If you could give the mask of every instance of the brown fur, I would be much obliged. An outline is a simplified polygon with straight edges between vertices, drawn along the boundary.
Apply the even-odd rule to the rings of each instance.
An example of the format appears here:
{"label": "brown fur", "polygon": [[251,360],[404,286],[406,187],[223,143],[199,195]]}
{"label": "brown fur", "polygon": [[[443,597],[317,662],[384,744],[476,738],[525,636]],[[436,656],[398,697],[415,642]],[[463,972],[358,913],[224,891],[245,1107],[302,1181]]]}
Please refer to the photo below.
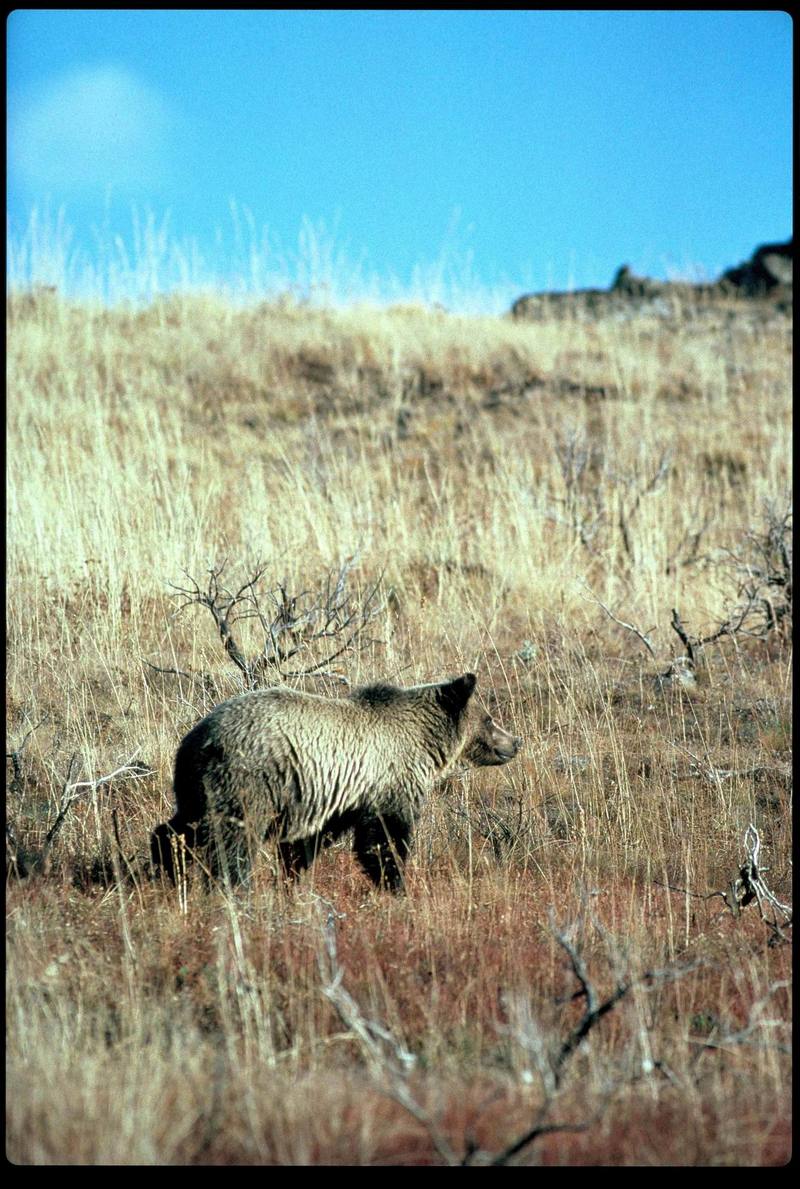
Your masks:
{"label": "brown fur", "polygon": [[154,863],[172,875],[170,836],[182,834],[189,848],[200,853],[211,875],[235,883],[247,877],[252,852],[265,838],[276,838],[286,871],[294,875],[313,861],[318,849],[353,829],[355,850],[364,870],[376,885],[398,890],[403,886],[403,867],[423,802],[435,783],[460,760],[476,765],[505,764],[518,752],[521,741],[503,730],[471,700],[476,678],[469,673],[450,681],[404,689],[379,684],[357,690],[345,699],[334,699],[281,687],[241,694],[217,706],[186,735],[178,750],[175,765],[176,815],[154,831],[151,848]]}

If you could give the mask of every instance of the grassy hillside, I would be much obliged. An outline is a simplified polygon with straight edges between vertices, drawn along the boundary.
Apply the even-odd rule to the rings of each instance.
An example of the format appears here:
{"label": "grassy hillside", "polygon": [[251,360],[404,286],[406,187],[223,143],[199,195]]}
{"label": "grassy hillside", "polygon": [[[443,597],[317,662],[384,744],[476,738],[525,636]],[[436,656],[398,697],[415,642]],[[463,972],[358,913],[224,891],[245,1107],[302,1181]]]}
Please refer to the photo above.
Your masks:
{"label": "grassy hillside", "polygon": [[[783,585],[791,542],[791,321],[730,306],[712,315],[530,324],[405,307],[327,312],[282,303],[238,309],[210,296],[165,298],[140,311],[77,305],[45,290],[9,299],[7,508],[8,1034],[7,1154],[18,1163],[455,1163],[766,1164],[790,1156],[790,933],[765,924],[754,901],[735,914],[720,897],[746,858],[745,829],[756,826],[768,886],[782,903],[791,899],[791,588]],[[171,813],[171,765],[179,738],[207,709],[245,684],[211,614],[258,574],[228,619],[252,680],[330,692],[378,678],[409,685],[475,669],[483,699],[526,746],[507,768],[457,773],[435,795],[420,826],[405,899],[371,892],[345,848],[330,849],[296,887],[284,887],[267,847],[251,888],[228,898],[192,882],[180,893],[137,876],[132,883],[91,882],[93,863],[127,857],[144,855],[150,830]],[[265,623],[290,657],[265,650]]]}

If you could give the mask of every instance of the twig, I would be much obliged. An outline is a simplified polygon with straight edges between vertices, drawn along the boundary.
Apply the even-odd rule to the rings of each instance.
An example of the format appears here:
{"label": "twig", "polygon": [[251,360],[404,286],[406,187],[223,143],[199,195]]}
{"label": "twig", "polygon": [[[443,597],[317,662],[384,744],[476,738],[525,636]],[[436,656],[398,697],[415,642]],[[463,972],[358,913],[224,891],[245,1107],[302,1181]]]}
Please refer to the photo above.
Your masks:
{"label": "twig", "polygon": [[118,778],[133,779],[142,779],[153,774],[152,768],[132,763],[142,748],[137,748],[128,760],[116,770],[109,774],[98,778],[94,780],[71,783],[65,791],[72,792],[78,789],[96,789]]}
{"label": "twig", "polygon": [[[761,918],[772,931],[769,945],[789,940],[783,930],[792,925],[793,913],[792,907],[779,901],[766,884],[763,877],[768,868],[758,868],[761,841],[756,828],[751,822],[745,831],[744,844],[748,859],[740,866],[738,875],[730,881],[725,891],[715,890],[706,895],[654,881],[657,885],[679,893],[702,899],[722,898],[733,916],[738,918],[742,909],[756,899]],[[770,919],[764,912],[765,903],[774,910],[775,919]],[[784,919],[778,920],[779,915]]]}
{"label": "twig", "polygon": [[11,783],[11,791],[21,795],[23,789],[24,780],[22,772],[21,759],[23,750],[28,740],[33,734],[37,730],[48,721],[48,716],[44,715],[35,725],[28,730],[19,746],[11,751],[6,753],[6,758],[11,760],[14,774]]}
{"label": "twig", "polygon": [[727,1033],[716,1038],[710,1037],[703,1038],[689,1037],[690,1044],[700,1045],[703,1049],[721,1049],[743,1045],[770,1050],[776,1050],[785,1054],[791,1054],[791,1046],[787,1044],[765,1042],[761,1040],[754,1041],[750,1039],[755,1029],[770,1028],[789,1028],[789,1020],[762,1020],[757,1018],[761,1011],[768,1001],[777,991],[790,988],[791,982],[783,980],[771,984],[764,995],[752,1005],[749,1011],[747,1024],[737,1032]]}
{"label": "twig", "polygon": [[145,659],[144,663],[150,668],[156,672],[167,675],[175,675],[186,678],[189,680],[207,685],[209,678],[208,674],[202,673],[198,674],[194,674],[174,668],[164,668],[154,665]]}
{"label": "twig", "polygon": [[[579,986],[569,1000],[585,999],[585,1008],[581,1019],[561,1044],[555,1055],[549,1057],[532,1018],[526,1019],[524,1028],[517,1028],[517,1035],[539,1069],[544,1084],[545,1100],[531,1126],[489,1161],[492,1165],[503,1164],[542,1135],[559,1131],[580,1132],[589,1129],[601,1115],[601,1110],[589,1120],[578,1123],[550,1123],[544,1122],[558,1097],[563,1081],[566,1066],[595,1025],[607,1014],[636,986],[646,989],[654,983],[660,984],[683,977],[700,966],[701,961],[682,966],[671,966],[661,970],[647,970],[636,976],[618,981],[615,990],[601,1002],[590,978],[580,951],[563,929],[557,930],[550,921],[554,938],[566,953]],[[652,1068],[661,1068],[664,1063],[654,1062]],[[609,946],[612,941],[600,930]]]}
{"label": "twig", "polygon": [[709,893],[697,893],[685,888],[663,883],[659,881],[653,881],[654,886],[658,886],[674,892],[703,900],[708,900],[712,898],[721,897],[725,901],[727,893],[719,891],[713,891]]}
{"label": "twig", "polygon": [[683,626],[677,609],[673,608],[671,623],[673,628],[681,640],[687,653],[688,658],[692,666],[695,667],[695,658],[693,646]]}
{"label": "twig", "polygon": [[707,754],[705,762],[683,745],[673,741],[669,741],[673,747],[687,755],[694,763],[697,770],[696,774],[717,787],[721,788],[722,781],[730,779],[735,774],[734,770],[720,769],[713,766]]}
{"label": "twig", "polygon": [[655,472],[649,481],[637,491],[635,499],[626,514],[622,499],[620,497],[619,510],[619,526],[622,536],[623,546],[630,560],[635,563],[635,557],[628,529],[628,525],[638,509],[644,496],[654,491],[662,479],[668,475],[671,455],[668,450],[662,453]]}
{"label": "twig", "polygon": [[612,620],[625,629],[630,631],[636,635],[645,646],[654,660],[658,659],[650,641],[648,636],[633,625],[624,621],[619,618],[593,593],[587,585],[585,588],[591,597],[606,613]]}
{"label": "twig", "polygon": [[32,871],[45,872],[49,869],[50,855],[56,840],[62,828],[73,802],[81,795],[78,790],[94,790],[117,779],[141,779],[152,774],[151,770],[141,765],[132,764],[139,750],[138,747],[129,760],[113,772],[95,780],[72,782],[71,779],[78,756],[77,751],[72,754],[61,793],[58,813],[46,836],[41,853],[33,866]]}
{"label": "twig", "polygon": [[726,636],[733,638],[740,633],[751,634],[744,631],[744,624],[759,599],[756,590],[748,590],[747,601],[725,620],[720,625],[716,630],[703,637],[690,637],[682,623],[677,608],[672,609],[671,625],[686,649],[691,666],[696,668],[699,653],[702,648]]}
{"label": "twig", "polygon": [[[314,596],[307,589],[291,596],[285,580],[263,594],[257,586],[267,567],[257,563],[254,574],[233,592],[224,587],[221,580],[228,559],[209,569],[205,591],[185,570],[190,586],[170,584],[181,601],[178,610],[197,604],[209,609],[227,654],[243,675],[247,688],[257,688],[265,671],[272,670],[283,679],[314,676],[348,650],[377,642],[361,637],[366,625],[384,610],[378,599],[382,574],[358,601],[347,592],[347,580],[357,558],[349,557],[336,572],[329,571],[319,595]],[[234,624],[246,619],[257,619],[264,634],[264,643],[260,654],[248,660],[233,634]],[[284,667],[291,658],[312,645],[323,640],[335,640],[338,646],[321,660],[302,668],[286,671]],[[165,670],[150,666],[158,671],[193,677],[176,669]],[[272,603],[271,611],[262,605],[265,598]],[[321,674],[342,681],[338,674]]]}
{"label": "twig", "polygon": [[36,864],[36,869],[44,871],[49,865],[49,856],[55,841],[62,827],[73,798],[69,795],[70,781],[75,764],[78,758],[78,753],[74,752],[71,756],[68,767],[67,773],[62,790],[59,809],[57,816],[46,836],[42,851]]}
{"label": "twig", "polygon": [[564,932],[555,932],[554,936],[570,958],[573,971],[579,983],[580,995],[586,999],[586,1008],[582,1018],[563,1043],[554,1063],[555,1084],[557,1089],[560,1082],[562,1068],[598,1021],[611,1010],[632,988],[633,982],[620,983],[607,999],[598,1004],[596,995],[593,985],[589,979],[581,956]]}
{"label": "twig", "polygon": [[491,1166],[501,1166],[507,1164],[510,1159],[543,1135],[559,1132],[584,1132],[594,1125],[600,1117],[599,1113],[589,1121],[576,1124],[566,1123],[557,1123],[545,1124],[537,1122],[531,1129],[524,1133],[489,1161]]}

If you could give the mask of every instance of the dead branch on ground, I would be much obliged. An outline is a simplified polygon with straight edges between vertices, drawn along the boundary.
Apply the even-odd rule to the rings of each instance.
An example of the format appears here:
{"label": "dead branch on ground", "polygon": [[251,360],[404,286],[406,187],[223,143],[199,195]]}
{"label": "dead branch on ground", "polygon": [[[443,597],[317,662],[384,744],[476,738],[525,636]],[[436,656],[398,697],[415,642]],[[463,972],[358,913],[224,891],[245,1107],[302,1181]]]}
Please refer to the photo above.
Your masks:
{"label": "dead branch on ground", "polygon": [[753,779],[758,780],[773,774],[785,779],[791,779],[791,766],[787,764],[758,764],[743,768],[724,768],[714,765],[707,751],[703,759],[684,745],[673,740],[671,746],[683,753],[692,761],[687,771],[672,770],[671,774],[674,779],[679,780],[698,778],[721,790],[723,783],[736,779]]}
{"label": "dead branch on ground", "polygon": [[722,899],[733,917],[738,918],[744,908],[755,900],[758,905],[761,918],[769,930],[768,945],[773,946],[790,940],[784,930],[790,928],[793,922],[793,907],[780,901],[765,883],[764,876],[769,868],[759,866],[761,843],[757,828],[750,822],[744,834],[744,847],[747,857],[739,867],[738,874],[729,881],[727,889],[701,893],[655,881],[657,885],[688,896],[706,900],[718,897]]}
{"label": "dead branch on ground", "polygon": [[[749,554],[738,555],[727,551],[740,579],[732,607],[708,634],[691,633],[684,624],[677,608],[672,608],[670,625],[683,646],[683,655],[671,657],[666,670],[654,677],[656,688],[663,690],[670,686],[694,686],[704,648],[725,638],[736,639],[741,636],[765,640],[774,632],[791,634],[792,594],[792,509],[790,504],[781,513],[771,504],[766,504],[764,530],[748,532],[743,540]],[[645,631],[617,615],[586,585],[588,597],[598,605],[613,622],[636,636],[656,662],[660,663],[650,637],[655,628]],[[663,456],[656,476],[633,504],[637,509],[642,495],[654,488],[667,463]]]}
{"label": "dead branch on ground", "polygon": [[336,936],[336,918],[341,916],[328,901],[316,896],[319,903],[327,908],[324,924],[321,925],[322,943],[318,951],[318,966],[322,982],[321,989],[323,994],[332,1004],[347,1030],[357,1041],[365,1058],[372,1077],[380,1089],[400,1105],[425,1127],[437,1152],[448,1166],[457,1166],[462,1163],[427,1110],[422,1106],[414,1094],[409,1083],[410,1076],[416,1065],[416,1058],[384,1025],[363,1015],[357,1003],[343,985],[344,971],[338,959]]}
{"label": "dead branch on ground", "polygon": [[[683,966],[672,965],[660,970],[651,969],[622,978],[617,974],[615,987],[605,998],[601,998],[589,973],[579,945],[573,936],[583,927],[583,919],[570,928],[556,928],[551,917],[551,932],[567,956],[578,986],[568,1001],[584,1000],[584,1010],[580,1019],[556,1049],[552,1050],[528,1002],[505,1000],[512,1024],[505,1031],[510,1032],[537,1069],[543,1086],[544,1098],[531,1127],[518,1136],[500,1152],[493,1155],[488,1161],[491,1165],[503,1165],[543,1135],[558,1131],[586,1131],[598,1121],[605,1103],[592,1119],[578,1123],[547,1123],[547,1118],[556,1104],[565,1079],[569,1063],[595,1027],[636,987],[646,991],[670,981],[674,981],[699,968],[701,962],[693,962]],[[611,938],[607,937],[597,921],[593,924],[613,953],[616,949]],[[656,1060],[647,1068],[667,1072],[663,1062]]]}
{"label": "dead branch on ground", "polygon": [[620,626],[636,635],[638,639],[642,642],[656,662],[659,662],[649,637],[650,633],[656,630],[655,628],[649,629],[647,633],[643,632],[634,625],[621,619],[616,615],[590,590],[588,586],[584,586],[593,601],[598,604],[605,613],[615,622]]}
{"label": "dead branch on ground", "polygon": [[50,870],[53,849],[74,802],[88,792],[92,793],[122,780],[141,779],[152,774],[151,769],[140,763],[134,762],[138,749],[129,759],[109,774],[95,779],[80,781],[72,781],[78,758],[78,752],[72,753],[61,790],[57,814],[46,834],[41,851],[36,855],[28,858],[27,862],[20,857],[13,828],[7,825],[6,835],[7,855],[10,867],[22,878],[37,874],[45,874]]}

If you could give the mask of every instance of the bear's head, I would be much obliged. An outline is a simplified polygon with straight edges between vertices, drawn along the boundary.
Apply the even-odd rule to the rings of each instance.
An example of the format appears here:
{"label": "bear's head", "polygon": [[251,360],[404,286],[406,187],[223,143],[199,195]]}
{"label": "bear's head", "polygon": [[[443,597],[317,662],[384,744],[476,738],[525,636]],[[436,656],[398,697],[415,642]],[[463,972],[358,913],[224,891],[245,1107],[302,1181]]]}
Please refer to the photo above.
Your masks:
{"label": "bear's head", "polygon": [[522,740],[506,731],[472,698],[477,679],[473,673],[467,673],[456,679],[438,686],[437,696],[440,703],[457,722],[463,743],[459,758],[475,766],[484,766],[505,764],[515,757],[522,744]]}

